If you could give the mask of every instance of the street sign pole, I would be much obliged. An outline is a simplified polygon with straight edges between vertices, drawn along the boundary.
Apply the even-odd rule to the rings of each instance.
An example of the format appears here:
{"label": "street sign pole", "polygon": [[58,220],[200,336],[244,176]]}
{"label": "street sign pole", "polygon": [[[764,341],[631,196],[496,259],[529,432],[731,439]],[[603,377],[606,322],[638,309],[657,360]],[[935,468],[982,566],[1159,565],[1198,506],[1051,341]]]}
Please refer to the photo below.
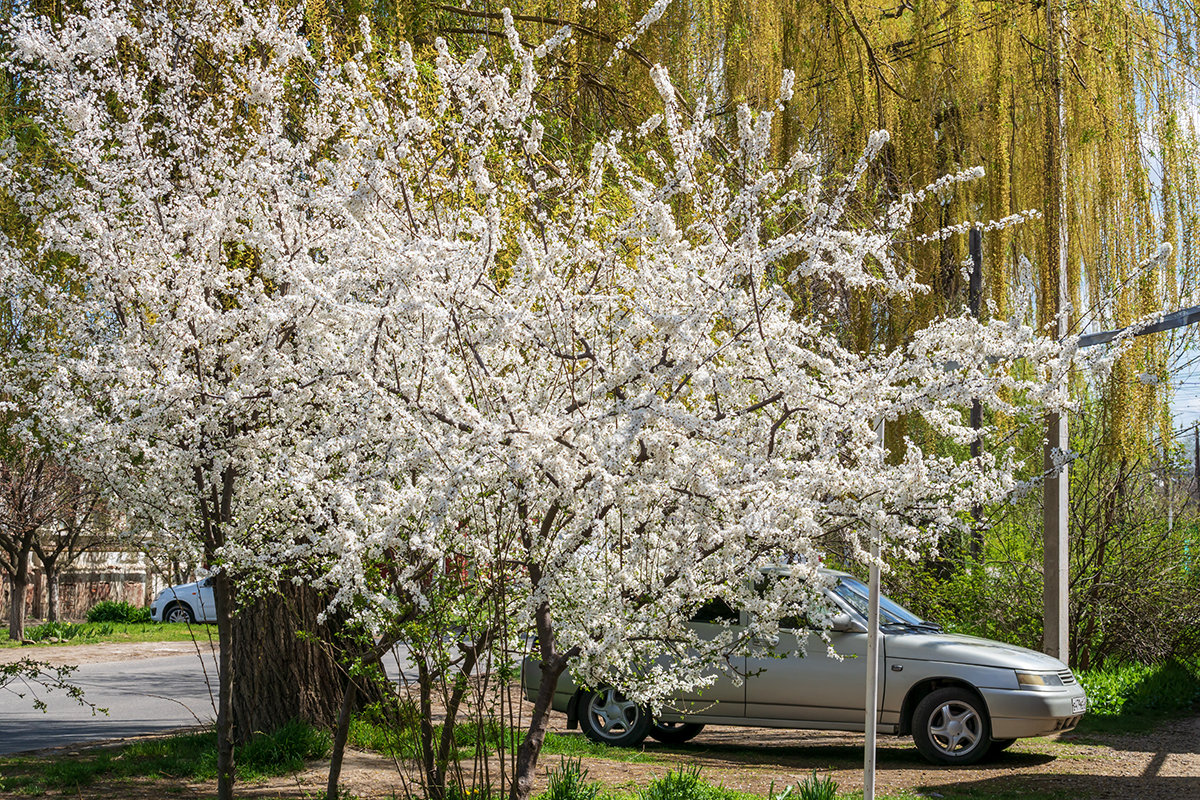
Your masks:
{"label": "street sign pole", "polygon": [[[863,784],[863,800],[875,800],[875,779],[879,684],[879,616],[881,571],[880,562],[881,549],[880,540],[882,532],[873,524],[870,531],[871,543],[871,559],[869,579],[868,620],[866,659],[865,734]],[[881,418],[877,424],[876,431],[881,453],[886,454],[884,447],[884,422]]]}

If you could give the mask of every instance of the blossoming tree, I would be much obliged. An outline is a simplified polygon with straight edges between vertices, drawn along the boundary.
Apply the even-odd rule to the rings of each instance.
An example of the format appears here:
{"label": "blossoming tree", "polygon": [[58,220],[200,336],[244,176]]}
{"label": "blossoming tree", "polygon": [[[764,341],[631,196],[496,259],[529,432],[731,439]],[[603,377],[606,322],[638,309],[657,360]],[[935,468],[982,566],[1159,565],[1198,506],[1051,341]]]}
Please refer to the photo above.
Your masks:
{"label": "blossoming tree", "polygon": [[[568,668],[587,686],[613,685],[650,706],[707,680],[706,669],[772,635],[781,617],[807,608],[820,621],[820,554],[837,542],[851,560],[867,560],[866,536],[880,536],[885,557],[928,550],[980,505],[1009,493],[1017,454],[998,440],[973,459],[926,452],[909,440],[881,444],[876,429],[899,417],[918,418],[936,435],[963,445],[976,436],[963,412],[975,398],[1014,421],[1064,400],[1057,392],[1072,352],[1016,323],[939,319],[896,349],[850,347],[838,330],[851,297],[884,303],[925,291],[894,252],[926,194],[949,192],[976,172],[950,176],[924,191],[881,202],[866,175],[887,134],[874,132],[850,175],[825,175],[820,158],[801,149],[784,165],[768,161],[773,112],[739,109],[736,144],[723,143],[703,105],[685,114],[663,69],[654,71],[663,110],[636,131],[616,131],[573,160],[537,104],[548,54],[571,38],[569,27],[530,49],[507,18],[508,54],[497,64],[484,49],[463,59],[440,43],[431,63],[369,46],[341,65],[315,58],[297,19],[223,0],[189,0],[156,11],[99,2],[55,29],[21,13],[4,30],[5,63],[39,99],[40,123],[62,161],[35,177],[49,188],[33,194],[30,168],[10,146],[3,172],[49,250],[68,254],[88,289],[81,300],[58,291],[14,246],[0,251],[7,294],[31,312],[56,316],[76,348],[31,359],[21,367],[42,376],[39,408],[70,438],[107,455],[109,489],[163,532],[201,549],[217,570],[221,641],[227,644],[235,585],[303,563],[340,606],[373,621],[428,603],[429,572],[450,559],[501,578],[507,605],[536,635],[542,688],[517,758],[512,798],[528,797],[556,680]],[[717,594],[754,613],[752,628],[702,642],[686,625],[697,606]],[[222,647],[221,792],[230,797],[233,727],[227,647]],[[763,565],[794,565],[775,591],[756,593],[748,581]]]}

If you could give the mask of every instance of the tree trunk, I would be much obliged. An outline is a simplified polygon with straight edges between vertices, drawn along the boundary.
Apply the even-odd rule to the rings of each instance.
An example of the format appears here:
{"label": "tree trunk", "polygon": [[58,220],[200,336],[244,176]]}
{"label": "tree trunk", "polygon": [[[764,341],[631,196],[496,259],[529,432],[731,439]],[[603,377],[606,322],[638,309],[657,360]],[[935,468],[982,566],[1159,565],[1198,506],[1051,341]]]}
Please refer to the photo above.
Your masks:
{"label": "tree trunk", "polygon": [[60,572],[54,559],[48,560],[42,558],[46,585],[47,604],[46,613],[46,621],[51,622],[59,622],[60,614],[59,610],[60,604],[59,582]]}
{"label": "tree trunk", "polygon": [[339,716],[345,688],[345,672],[339,663],[336,631],[328,624],[317,624],[317,616],[326,606],[325,600],[307,584],[296,585],[286,580],[277,585],[278,592],[257,598],[238,611],[231,624],[231,650],[237,680],[232,692],[233,715],[237,725],[233,733],[236,743],[245,743],[255,732],[272,732],[296,718],[324,728],[333,728]]}
{"label": "tree trunk", "polygon": [[233,627],[234,587],[226,572],[222,571],[213,576],[213,585],[217,611],[218,638],[220,643],[218,658],[218,669],[219,693],[217,715],[218,753],[218,800],[233,800],[233,789],[235,778],[235,766],[234,737],[236,733],[233,699],[239,685],[237,667],[234,662],[232,640]]}
{"label": "tree trunk", "polygon": [[10,597],[9,636],[10,640],[19,642],[24,639],[25,628],[26,596],[28,585],[28,555],[17,559],[14,572],[10,575],[12,591]]}
{"label": "tree trunk", "polygon": [[339,796],[338,792],[340,776],[352,713],[356,700],[356,685],[352,680],[347,682],[333,742],[327,784],[326,800],[338,800]]}
{"label": "tree trunk", "polygon": [[[535,614],[535,626],[541,652],[540,670],[541,681],[530,719],[527,735],[518,748],[514,762],[514,777],[510,793],[510,800],[527,800],[531,796],[536,766],[548,727],[553,698],[559,678],[565,670],[574,652],[560,653],[557,648],[548,603],[542,602]],[[541,578],[537,575],[535,581]]]}

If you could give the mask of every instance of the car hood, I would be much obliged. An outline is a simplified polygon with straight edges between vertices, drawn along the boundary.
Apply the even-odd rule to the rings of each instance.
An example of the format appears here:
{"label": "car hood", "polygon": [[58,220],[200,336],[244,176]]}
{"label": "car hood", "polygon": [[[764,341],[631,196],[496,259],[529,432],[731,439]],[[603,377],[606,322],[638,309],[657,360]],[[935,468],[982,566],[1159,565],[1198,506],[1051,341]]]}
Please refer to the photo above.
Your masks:
{"label": "car hood", "polygon": [[199,581],[173,586],[160,591],[159,597],[167,596],[178,595],[197,592],[199,588]]}
{"label": "car hood", "polygon": [[898,658],[927,661],[936,661],[994,667],[1058,672],[1067,668],[1056,658],[1029,649],[984,638],[956,634],[938,633],[893,633],[885,636],[885,654],[887,658]]}

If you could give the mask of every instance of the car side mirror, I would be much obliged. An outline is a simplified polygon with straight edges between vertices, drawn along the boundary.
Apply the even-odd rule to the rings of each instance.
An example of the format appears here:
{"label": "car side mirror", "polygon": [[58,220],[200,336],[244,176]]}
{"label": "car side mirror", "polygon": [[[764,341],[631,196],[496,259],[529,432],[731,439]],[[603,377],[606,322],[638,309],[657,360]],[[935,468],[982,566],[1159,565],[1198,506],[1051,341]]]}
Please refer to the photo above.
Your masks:
{"label": "car side mirror", "polygon": [[860,621],[854,618],[849,614],[845,612],[840,612],[832,616],[830,629],[836,632],[859,633],[863,633],[867,632],[867,627]]}

